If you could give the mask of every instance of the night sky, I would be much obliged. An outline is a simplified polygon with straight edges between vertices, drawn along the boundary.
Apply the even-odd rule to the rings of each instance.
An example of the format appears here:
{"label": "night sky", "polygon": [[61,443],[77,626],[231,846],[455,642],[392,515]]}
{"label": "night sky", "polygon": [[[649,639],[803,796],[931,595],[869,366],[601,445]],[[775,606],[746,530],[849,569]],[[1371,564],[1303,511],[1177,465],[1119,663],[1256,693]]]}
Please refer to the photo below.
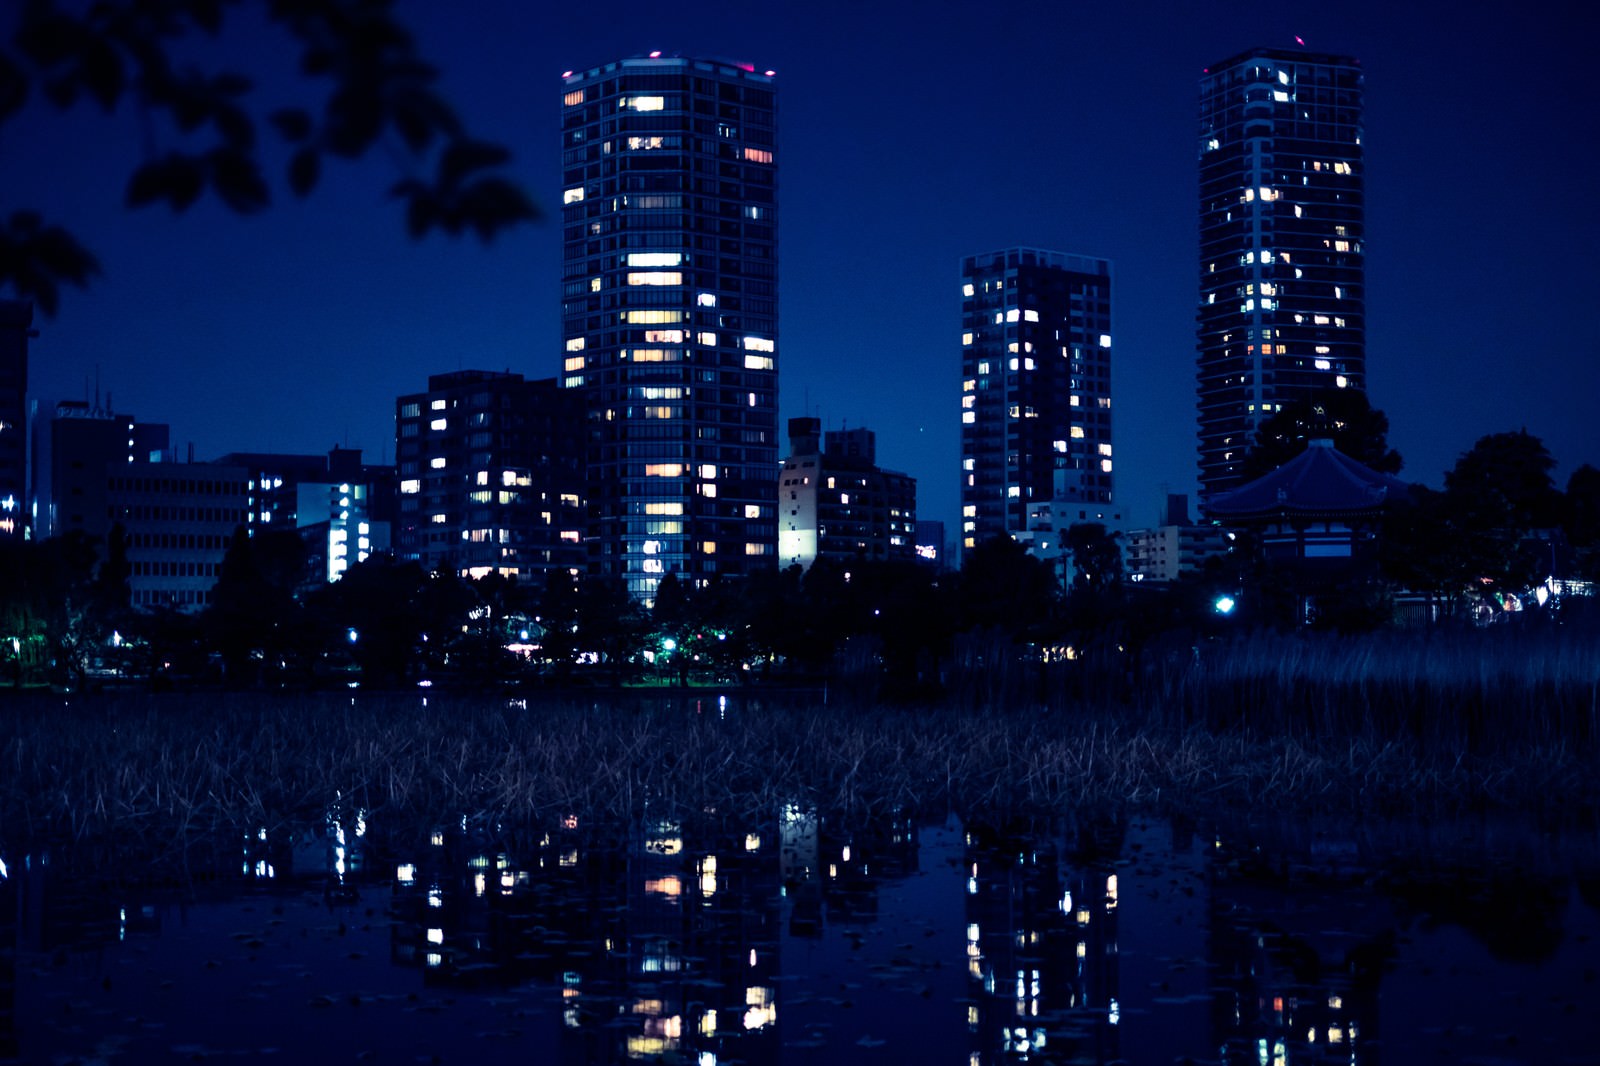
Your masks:
{"label": "night sky", "polygon": [[[880,463],[918,477],[920,515],[958,527],[960,257],[1019,244],[1114,260],[1114,428],[1117,498],[1132,525],[1153,524],[1163,491],[1194,492],[1197,80],[1205,65],[1262,43],[1355,55],[1366,70],[1368,362],[1371,401],[1388,414],[1407,477],[1432,485],[1481,434],[1527,427],[1557,457],[1559,485],[1579,463],[1600,463],[1600,266],[1600,95],[1588,34],[1548,6],[1453,3],[840,3],[475,3],[400,3],[470,128],[514,149],[515,169],[548,214],[485,247],[472,240],[407,239],[399,205],[384,196],[397,172],[383,153],[352,167],[330,164],[310,201],[295,201],[280,182],[272,211],[243,220],[208,202],[184,214],[122,208],[123,186],[146,137],[130,105],[113,117],[32,109],[0,130],[0,211],[28,205],[75,230],[99,255],[105,272],[88,293],[67,292],[58,318],[39,320],[30,391],[44,408],[99,387],[122,413],[172,425],[175,442],[204,460],[229,451],[321,452],[338,443],[392,462],[394,396],[425,388],[428,374],[475,367],[549,378],[559,373],[559,119],[561,73],[651,51],[738,59],[778,71],[781,420],[804,413],[877,431]],[[223,42],[221,55],[258,73],[264,103],[291,102],[289,49],[259,29]]]}

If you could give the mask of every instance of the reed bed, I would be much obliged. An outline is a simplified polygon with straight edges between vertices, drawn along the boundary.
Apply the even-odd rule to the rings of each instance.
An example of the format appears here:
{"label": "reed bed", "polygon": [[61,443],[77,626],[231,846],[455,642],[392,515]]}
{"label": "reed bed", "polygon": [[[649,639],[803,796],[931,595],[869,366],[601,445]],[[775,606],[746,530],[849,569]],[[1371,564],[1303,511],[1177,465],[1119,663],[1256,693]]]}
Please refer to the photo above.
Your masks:
{"label": "reed bed", "polygon": [[[1163,810],[1244,807],[1422,813],[1493,807],[1596,807],[1594,710],[1565,686],[1537,721],[1522,721],[1522,705],[1498,711],[1493,703],[1549,670],[1593,671],[1592,665],[1563,659],[1506,678],[1485,669],[1443,684],[1433,669],[1411,673],[1377,644],[1347,646],[1365,667],[1321,659],[1317,648],[1262,644],[1153,679],[1162,703],[1083,706],[1052,699],[970,707],[788,706],[777,700],[721,717],[680,700],[640,698],[535,702],[458,698],[208,695],[17,700],[0,708],[0,847],[39,841],[109,842],[144,855],[184,854],[194,842],[311,824],[334,804],[363,808],[389,825],[418,825],[465,816],[534,826],[568,815],[630,823],[651,809],[759,821],[787,803],[864,819],[891,813],[1050,814],[1101,806]],[[1463,687],[1481,686],[1474,726],[1415,728],[1455,706]],[[1454,738],[1515,720],[1514,738],[1498,744],[1461,744]]]}
{"label": "reed bed", "polygon": [[1600,745],[1600,632],[1549,627],[1521,632],[1510,630],[1384,633],[1355,637],[1257,634],[1233,643],[1205,645],[1193,654],[1145,664],[1134,686],[1134,698],[1146,723],[1317,741],[1350,736],[1369,742],[1405,742],[1427,757],[1574,748],[1593,753]]}

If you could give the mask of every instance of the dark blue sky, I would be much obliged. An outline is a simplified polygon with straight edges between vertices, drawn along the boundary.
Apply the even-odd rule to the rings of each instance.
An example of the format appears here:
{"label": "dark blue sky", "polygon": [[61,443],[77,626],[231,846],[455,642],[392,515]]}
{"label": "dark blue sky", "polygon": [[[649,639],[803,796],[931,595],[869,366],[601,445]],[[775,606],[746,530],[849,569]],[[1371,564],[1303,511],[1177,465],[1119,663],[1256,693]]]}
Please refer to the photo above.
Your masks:
{"label": "dark blue sky", "polygon": [[[962,255],[1018,244],[1111,258],[1115,268],[1113,382],[1117,496],[1132,524],[1152,523],[1162,490],[1193,492],[1196,83],[1203,66],[1261,42],[1356,55],[1366,70],[1368,357],[1371,400],[1388,413],[1408,478],[1432,484],[1481,434],[1524,427],[1544,439],[1565,478],[1580,462],[1600,462],[1594,410],[1600,391],[1600,210],[1600,93],[1584,28],[1535,7],[1457,3],[818,3],[552,3],[400,4],[470,126],[514,148],[517,173],[553,215],[559,208],[557,123],[561,72],[653,50],[743,59],[779,74],[781,412],[877,430],[880,462],[918,477],[921,514],[958,528],[959,264]],[[143,145],[139,118],[127,107],[113,119],[33,110],[0,130],[0,210],[31,205],[73,228],[99,252],[106,275],[39,327],[31,392],[45,403],[82,397],[96,376],[119,410],[166,423],[203,458],[234,450],[318,452],[345,442],[392,461],[393,397],[425,387],[427,374],[463,368],[511,369],[538,378],[558,373],[559,225],[552,219],[491,244],[406,239],[398,206],[383,196],[396,174],[388,157],[329,169],[312,200],[297,203],[282,188],[270,213],[241,220],[208,203],[183,215],[121,208],[123,184]],[[275,103],[293,90],[265,73],[289,58],[257,34],[228,48],[262,73],[262,95]]]}

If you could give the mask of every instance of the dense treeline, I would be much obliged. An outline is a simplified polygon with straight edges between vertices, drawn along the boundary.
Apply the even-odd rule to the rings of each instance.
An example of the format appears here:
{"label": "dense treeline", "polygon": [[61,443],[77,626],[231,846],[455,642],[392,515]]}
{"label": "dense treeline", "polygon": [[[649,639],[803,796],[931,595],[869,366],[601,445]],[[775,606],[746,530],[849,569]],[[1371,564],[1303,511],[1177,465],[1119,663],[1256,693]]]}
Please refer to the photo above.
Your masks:
{"label": "dense treeline", "polygon": [[[103,547],[78,536],[0,545],[0,658],[13,685],[74,689],[103,685],[301,688],[359,683],[365,687],[674,684],[852,683],[897,700],[996,698],[1056,662],[1080,693],[1127,699],[1132,679],[1151,658],[1188,653],[1209,640],[1261,629],[1296,630],[1306,626],[1304,574],[1260,562],[1244,537],[1235,551],[1175,584],[1158,588],[1125,580],[1117,536],[1089,523],[1068,531],[1068,566],[1058,571],[1004,537],[976,546],[954,573],[915,564],[833,560],[694,587],[669,575],[648,610],[615,583],[559,573],[540,586],[493,577],[470,581],[377,555],[330,584],[307,579],[305,546],[293,531],[237,532],[205,612],[130,609],[123,535],[117,528]],[[1425,598],[1446,624],[1465,624],[1474,606],[1502,619],[1550,574],[1591,580],[1600,575],[1600,471],[1584,465],[1561,493],[1550,480],[1553,462],[1537,439],[1522,432],[1486,436],[1465,454],[1437,492],[1420,487],[1389,509],[1376,552],[1332,586],[1316,586],[1314,628],[1355,633],[1392,625],[1397,590]],[[1586,599],[1557,597],[1546,609],[1516,612],[1523,623],[1581,622]],[[1286,455],[1314,429],[1287,420],[1264,427],[1262,440]],[[1392,468],[1399,458],[1383,448],[1381,425],[1347,443]],[[1226,617],[1214,608],[1223,596],[1234,606]]]}

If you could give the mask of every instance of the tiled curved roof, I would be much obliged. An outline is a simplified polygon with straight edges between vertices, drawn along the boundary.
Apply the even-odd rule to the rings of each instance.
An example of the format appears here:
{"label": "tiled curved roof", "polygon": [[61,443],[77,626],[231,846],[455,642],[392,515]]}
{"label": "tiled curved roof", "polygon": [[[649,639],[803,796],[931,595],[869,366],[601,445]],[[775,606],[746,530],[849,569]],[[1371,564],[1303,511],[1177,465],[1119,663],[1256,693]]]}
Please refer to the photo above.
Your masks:
{"label": "tiled curved roof", "polygon": [[1343,514],[1378,510],[1387,500],[1403,498],[1410,486],[1405,481],[1373,470],[1336,450],[1328,439],[1309,440],[1306,450],[1272,472],[1232,490],[1214,496],[1207,502],[1206,512],[1212,518],[1233,518],[1279,514]]}

